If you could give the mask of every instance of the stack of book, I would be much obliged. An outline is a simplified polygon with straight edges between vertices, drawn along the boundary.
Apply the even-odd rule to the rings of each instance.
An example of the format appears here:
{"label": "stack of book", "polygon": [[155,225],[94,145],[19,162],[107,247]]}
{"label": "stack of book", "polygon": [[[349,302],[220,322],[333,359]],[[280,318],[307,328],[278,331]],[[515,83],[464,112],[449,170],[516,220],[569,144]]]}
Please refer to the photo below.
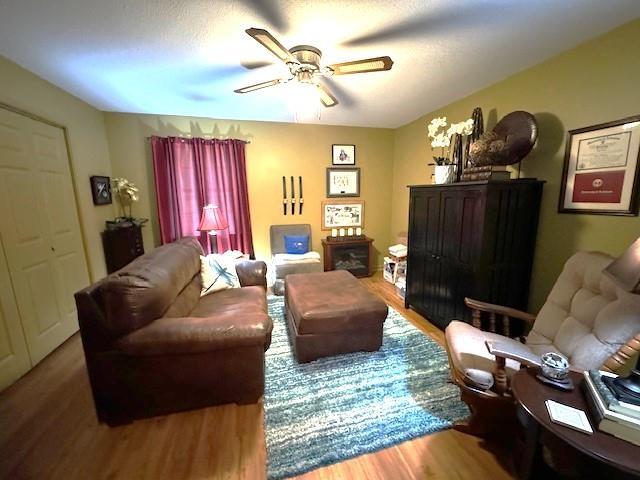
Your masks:
{"label": "stack of book", "polygon": [[640,446],[640,405],[619,399],[615,395],[607,385],[604,379],[617,377],[616,375],[606,372],[596,370],[584,371],[584,381],[582,385],[589,408],[592,415],[591,417],[598,429],[634,444]]}
{"label": "stack of book", "polygon": [[464,169],[461,181],[465,182],[466,181],[495,180],[509,180],[511,173],[503,166],[483,166],[479,167],[469,167]]}

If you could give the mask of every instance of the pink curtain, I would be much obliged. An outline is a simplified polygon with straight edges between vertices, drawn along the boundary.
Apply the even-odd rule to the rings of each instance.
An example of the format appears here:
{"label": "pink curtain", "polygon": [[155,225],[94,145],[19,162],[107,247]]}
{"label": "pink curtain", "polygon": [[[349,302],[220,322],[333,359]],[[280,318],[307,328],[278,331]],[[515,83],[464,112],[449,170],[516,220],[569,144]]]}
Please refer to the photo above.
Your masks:
{"label": "pink curtain", "polygon": [[203,206],[207,204],[218,205],[228,221],[229,228],[216,236],[219,252],[229,249],[235,249],[253,255],[253,249],[247,183],[245,157],[245,142],[241,140],[227,140],[187,139],[176,137],[165,138],[153,136],[151,141],[161,241],[164,244],[186,236],[197,236],[205,252],[210,252],[208,234],[197,231]]}

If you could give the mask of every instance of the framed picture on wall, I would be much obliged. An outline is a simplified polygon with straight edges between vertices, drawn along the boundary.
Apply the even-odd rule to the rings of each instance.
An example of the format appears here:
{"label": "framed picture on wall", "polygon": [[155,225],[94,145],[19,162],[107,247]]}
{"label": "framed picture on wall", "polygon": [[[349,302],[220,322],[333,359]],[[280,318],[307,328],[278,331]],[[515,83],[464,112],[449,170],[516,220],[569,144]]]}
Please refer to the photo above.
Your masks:
{"label": "framed picture on wall", "polygon": [[326,179],[326,196],[330,198],[333,197],[360,197],[360,168],[327,168]]}
{"label": "framed picture on wall", "polygon": [[105,176],[91,176],[90,181],[92,196],[94,205],[104,205],[112,203],[112,198],[110,184],[110,178]]}
{"label": "framed picture on wall", "polygon": [[558,211],[562,213],[575,213],[634,216],[638,214],[638,185],[640,174],[640,115],[619,120],[569,131],[567,137],[562,183]]}
{"label": "framed picture on wall", "polygon": [[340,166],[341,165],[355,165],[355,145],[343,145],[333,144],[332,147],[332,165]]}
{"label": "framed picture on wall", "polygon": [[327,200],[322,202],[322,207],[321,230],[329,230],[333,228],[350,227],[364,227],[364,201],[356,200]]}

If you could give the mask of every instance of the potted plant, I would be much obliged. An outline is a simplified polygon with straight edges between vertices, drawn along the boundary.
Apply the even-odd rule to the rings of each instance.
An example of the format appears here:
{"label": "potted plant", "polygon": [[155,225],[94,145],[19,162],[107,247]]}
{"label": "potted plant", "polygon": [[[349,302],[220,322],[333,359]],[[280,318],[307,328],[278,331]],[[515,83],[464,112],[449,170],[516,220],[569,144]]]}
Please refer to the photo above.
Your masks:
{"label": "potted plant", "polygon": [[428,136],[432,150],[440,148],[441,156],[433,155],[434,164],[428,164],[435,167],[434,183],[438,184],[453,183],[456,178],[456,165],[452,164],[449,154],[449,148],[451,144],[451,138],[454,134],[467,135],[471,134],[473,127],[473,119],[468,119],[459,123],[451,124],[447,130],[447,117],[437,117],[432,119],[428,126]]}
{"label": "potted plant", "polygon": [[115,227],[124,226],[131,223],[140,225],[145,223],[148,219],[139,219],[132,216],[132,205],[139,200],[139,190],[134,183],[124,178],[118,177],[114,177],[111,182],[112,195],[116,198],[120,207],[120,216],[116,218],[114,222],[107,222],[107,227]]}

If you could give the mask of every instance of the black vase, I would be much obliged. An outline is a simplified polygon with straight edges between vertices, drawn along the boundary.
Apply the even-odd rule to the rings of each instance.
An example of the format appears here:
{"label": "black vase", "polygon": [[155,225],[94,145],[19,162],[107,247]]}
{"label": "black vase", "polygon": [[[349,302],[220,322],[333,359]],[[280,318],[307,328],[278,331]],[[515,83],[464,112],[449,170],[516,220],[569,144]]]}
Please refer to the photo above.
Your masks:
{"label": "black vase", "polygon": [[452,163],[456,166],[456,182],[460,182],[461,177],[463,172],[463,154],[462,139],[462,135],[458,134],[454,134],[453,149]]}

